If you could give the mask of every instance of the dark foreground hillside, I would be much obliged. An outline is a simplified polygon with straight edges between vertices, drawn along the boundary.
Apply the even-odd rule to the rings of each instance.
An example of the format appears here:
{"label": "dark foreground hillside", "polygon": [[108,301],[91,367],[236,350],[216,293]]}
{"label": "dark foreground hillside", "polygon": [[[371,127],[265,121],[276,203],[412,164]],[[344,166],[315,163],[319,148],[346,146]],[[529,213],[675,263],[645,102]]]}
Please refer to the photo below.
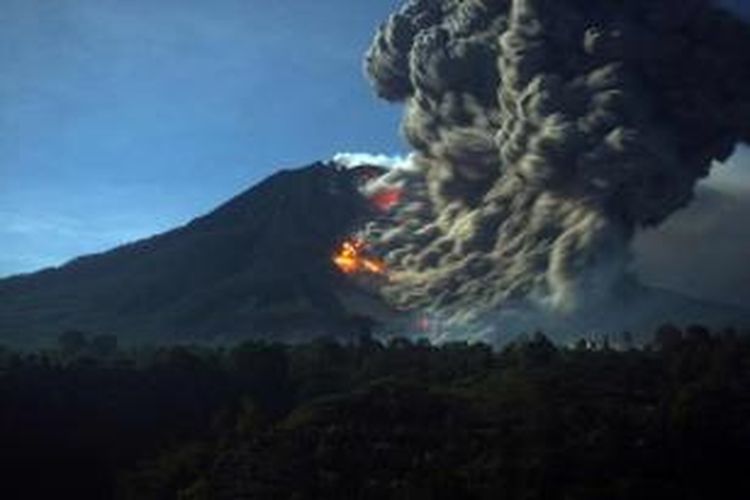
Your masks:
{"label": "dark foreground hillside", "polygon": [[540,334],[495,352],[483,345],[451,344],[439,347],[397,339],[384,344],[365,338],[347,346],[323,339],[291,347],[277,344],[247,343],[228,349],[174,347],[122,352],[111,339],[64,335],[58,350],[27,355],[4,350],[0,356],[0,470],[3,498],[251,499],[540,499],[747,498],[750,486],[750,338],[729,331],[715,334],[696,326],[684,331],[663,327],[650,348],[617,350],[582,342],[575,348],[557,348]]}

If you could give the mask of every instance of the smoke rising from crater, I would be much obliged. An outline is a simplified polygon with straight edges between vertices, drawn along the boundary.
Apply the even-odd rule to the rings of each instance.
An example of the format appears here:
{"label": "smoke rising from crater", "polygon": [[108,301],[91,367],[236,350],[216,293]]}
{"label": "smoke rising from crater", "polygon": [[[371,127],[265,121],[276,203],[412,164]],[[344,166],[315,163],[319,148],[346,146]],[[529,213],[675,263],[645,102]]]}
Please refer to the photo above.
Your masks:
{"label": "smoke rising from crater", "polygon": [[630,243],[637,229],[657,225],[692,199],[695,182],[706,175],[714,160],[726,160],[738,142],[750,140],[750,26],[709,0],[411,0],[381,26],[366,57],[366,70],[379,97],[405,103],[403,134],[416,151],[411,168],[398,174],[407,185],[409,200],[387,221],[374,224],[369,235],[386,258],[393,278],[383,293],[398,306],[440,309],[454,315],[492,311],[515,302],[541,304],[555,311],[578,311],[609,297],[628,276]]}

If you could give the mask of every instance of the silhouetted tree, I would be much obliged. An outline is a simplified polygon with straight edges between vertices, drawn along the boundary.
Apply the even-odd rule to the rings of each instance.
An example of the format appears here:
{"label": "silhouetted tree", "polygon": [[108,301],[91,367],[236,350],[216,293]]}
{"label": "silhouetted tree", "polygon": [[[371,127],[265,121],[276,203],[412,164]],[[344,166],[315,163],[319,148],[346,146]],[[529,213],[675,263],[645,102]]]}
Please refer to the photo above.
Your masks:
{"label": "silhouetted tree", "polygon": [[79,330],[67,330],[58,337],[58,344],[62,353],[67,356],[73,356],[82,353],[88,345],[87,335],[83,332]]}
{"label": "silhouetted tree", "polygon": [[117,352],[119,342],[116,335],[101,334],[93,337],[90,342],[90,349],[95,356],[107,357],[111,356]]}
{"label": "silhouetted tree", "polygon": [[681,330],[672,324],[664,324],[657,329],[654,340],[656,347],[662,351],[669,352],[678,348],[681,344],[683,335]]}

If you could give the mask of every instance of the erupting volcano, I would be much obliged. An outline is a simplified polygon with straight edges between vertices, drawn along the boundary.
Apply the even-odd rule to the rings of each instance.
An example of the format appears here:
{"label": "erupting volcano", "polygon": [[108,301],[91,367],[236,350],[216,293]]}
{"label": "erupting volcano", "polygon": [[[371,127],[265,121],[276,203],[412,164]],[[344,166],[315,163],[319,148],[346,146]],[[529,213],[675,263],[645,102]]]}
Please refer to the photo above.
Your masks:
{"label": "erupting volcano", "polygon": [[387,333],[422,332],[433,340],[480,340],[500,345],[519,333],[542,330],[558,339],[586,332],[648,332],[663,322],[750,325],[750,314],[650,287],[633,266],[633,240],[691,204],[697,182],[732,155],[736,144],[750,144],[750,24],[712,0],[407,0],[376,32],[363,66],[377,96],[405,106],[401,132],[410,149],[401,156],[344,153],[296,170],[281,171],[184,226],[98,254],[81,257],[59,267],[0,280],[0,340],[31,344],[73,329],[151,339],[167,335],[170,340],[254,338],[294,341],[316,335],[351,335],[357,317],[375,318]]}

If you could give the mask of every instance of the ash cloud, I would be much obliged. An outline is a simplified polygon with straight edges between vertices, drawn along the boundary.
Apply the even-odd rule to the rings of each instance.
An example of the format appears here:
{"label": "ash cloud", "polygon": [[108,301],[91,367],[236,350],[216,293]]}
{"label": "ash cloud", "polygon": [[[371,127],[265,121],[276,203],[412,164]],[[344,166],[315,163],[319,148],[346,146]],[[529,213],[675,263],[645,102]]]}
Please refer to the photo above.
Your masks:
{"label": "ash cloud", "polygon": [[369,231],[392,271],[392,281],[383,291],[390,301],[402,307],[439,310],[460,322],[518,303],[562,313],[579,313],[611,298],[630,282],[631,240],[640,229],[656,226],[692,200],[695,183],[706,176],[713,162],[727,160],[737,143],[750,141],[750,26],[735,15],[708,0],[512,0],[411,0],[381,26],[366,57],[365,68],[379,97],[404,103],[403,134],[415,150],[412,169],[402,174],[410,199],[388,220],[372,224]]}

